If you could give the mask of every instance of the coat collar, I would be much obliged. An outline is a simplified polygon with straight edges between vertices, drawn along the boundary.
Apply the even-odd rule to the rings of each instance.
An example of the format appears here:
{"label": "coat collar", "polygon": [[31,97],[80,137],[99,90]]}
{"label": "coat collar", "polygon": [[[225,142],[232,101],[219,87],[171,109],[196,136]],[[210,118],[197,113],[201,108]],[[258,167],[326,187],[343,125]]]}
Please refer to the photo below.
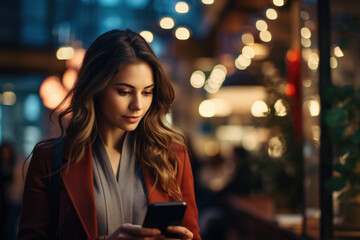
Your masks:
{"label": "coat collar", "polygon": [[[86,156],[82,160],[63,171],[62,178],[65,188],[70,198],[88,238],[97,238],[98,236],[97,222],[95,200],[94,194],[93,171],[92,151],[90,142]],[[166,202],[171,200],[166,192],[153,187],[154,183],[153,177],[151,175],[147,166],[141,160],[141,167],[149,205],[154,202]],[[68,145],[65,145],[64,153],[64,157],[68,158]]]}

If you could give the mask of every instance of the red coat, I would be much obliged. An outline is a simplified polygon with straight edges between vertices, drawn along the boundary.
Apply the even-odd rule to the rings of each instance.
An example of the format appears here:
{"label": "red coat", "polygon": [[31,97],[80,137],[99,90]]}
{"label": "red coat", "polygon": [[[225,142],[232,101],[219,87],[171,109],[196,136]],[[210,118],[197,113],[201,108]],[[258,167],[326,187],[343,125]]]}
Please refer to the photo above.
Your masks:
{"label": "red coat", "polygon": [[[66,171],[62,172],[62,181],[60,185],[59,231],[59,239],[96,239],[98,235],[94,194],[93,173],[91,150],[90,148],[87,156],[77,163],[73,165]],[[49,196],[49,188],[52,156],[54,147],[50,144],[46,144],[35,148],[30,163],[26,179],[24,192],[22,212],[19,227],[18,239],[50,239]],[[192,231],[196,240],[200,239],[198,223],[198,213],[195,201],[193,177],[189,158],[187,152],[183,146],[175,144],[174,149],[178,155],[179,159],[179,170],[177,181],[181,189],[183,195],[183,199],[188,205],[182,225]],[[171,201],[167,193],[157,188],[152,189],[153,181],[148,170],[143,164],[142,171],[148,196],[148,203]],[[67,155],[67,149],[65,149],[65,159]]]}

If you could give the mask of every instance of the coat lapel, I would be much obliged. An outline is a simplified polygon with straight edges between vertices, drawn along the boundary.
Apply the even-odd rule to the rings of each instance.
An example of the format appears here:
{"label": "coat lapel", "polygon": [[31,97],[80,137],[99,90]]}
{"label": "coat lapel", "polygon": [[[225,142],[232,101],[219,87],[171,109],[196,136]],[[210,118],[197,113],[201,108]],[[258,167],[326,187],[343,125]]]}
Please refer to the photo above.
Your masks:
{"label": "coat lapel", "polygon": [[93,174],[91,147],[88,147],[89,150],[86,155],[82,160],[75,164],[70,166],[68,169],[63,171],[62,175],[62,179],[64,183],[66,189],[86,233],[88,238],[96,238],[98,234],[96,218],[96,211],[94,195]]}

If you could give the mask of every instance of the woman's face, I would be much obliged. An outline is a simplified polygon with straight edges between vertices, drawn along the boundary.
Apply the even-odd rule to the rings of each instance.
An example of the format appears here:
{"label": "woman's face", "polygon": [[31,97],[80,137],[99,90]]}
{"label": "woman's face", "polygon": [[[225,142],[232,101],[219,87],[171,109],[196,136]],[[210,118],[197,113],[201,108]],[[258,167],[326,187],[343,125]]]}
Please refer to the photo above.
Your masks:
{"label": "woman's face", "polygon": [[100,106],[100,118],[99,120],[100,128],[115,129],[120,129],[126,131],[131,131],[135,130],[139,123],[150,107],[153,99],[153,91],[154,85],[153,72],[149,64],[140,61],[139,63],[131,64],[119,69],[118,73],[114,76],[108,86],[104,89],[99,98]]}

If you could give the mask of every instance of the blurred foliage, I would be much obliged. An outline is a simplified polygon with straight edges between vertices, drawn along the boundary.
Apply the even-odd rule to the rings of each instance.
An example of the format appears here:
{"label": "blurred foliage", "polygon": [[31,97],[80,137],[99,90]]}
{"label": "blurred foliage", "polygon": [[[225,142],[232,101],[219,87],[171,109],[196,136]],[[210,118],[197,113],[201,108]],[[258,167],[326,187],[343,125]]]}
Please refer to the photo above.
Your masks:
{"label": "blurred foliage", "polygon": [[340,191],[339,199],[348,200],[354,200],[360,193],[360,129],[359,125],[360,121],[360,91],[353,86],[345,86],[341,87],[335,86],[330,86],[325,91],[324,98],[331,106],[324,114],[326,124],[329,130],[329,137],[331,137],[334,148],[334,154],[337,161],[332,168],[335,172],[334,177],[327,181],[325,187],[329,192]]}

